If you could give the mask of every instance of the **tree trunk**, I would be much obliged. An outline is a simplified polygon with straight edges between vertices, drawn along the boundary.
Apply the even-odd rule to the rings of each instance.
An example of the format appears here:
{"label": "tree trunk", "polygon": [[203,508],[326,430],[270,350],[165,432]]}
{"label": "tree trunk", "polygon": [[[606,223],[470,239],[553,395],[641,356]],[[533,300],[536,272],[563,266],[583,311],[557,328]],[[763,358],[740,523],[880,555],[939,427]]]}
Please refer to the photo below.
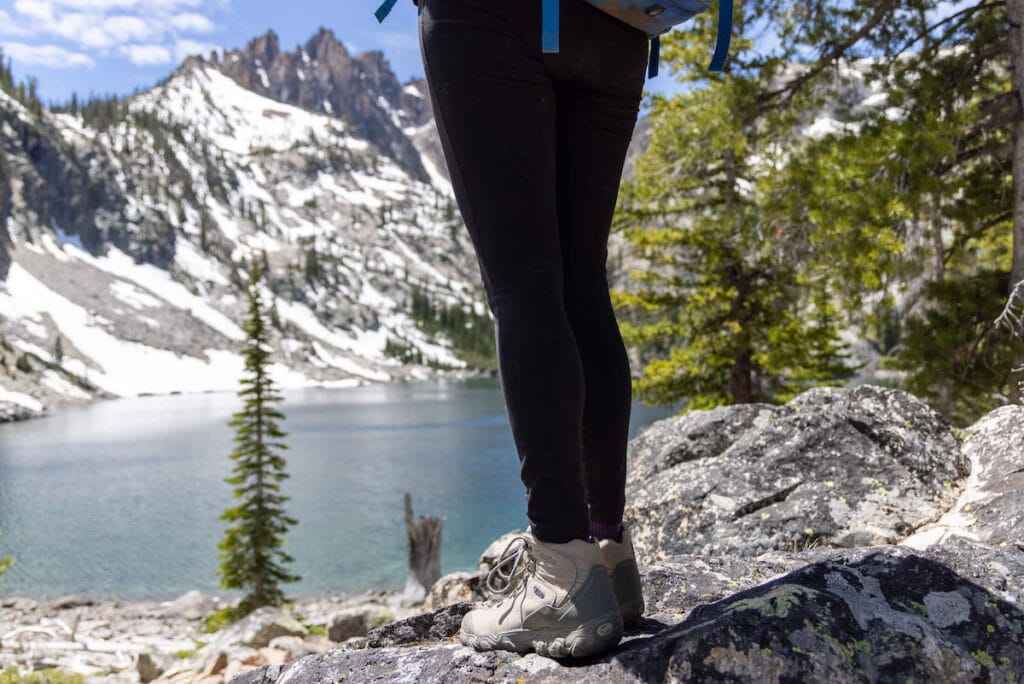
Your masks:
{"label": "tree trunk", "polygon": [[440,563],[441,537],[443,522],[441,518],[430,516],[420,516],[418,521],[414,521],[410,492],[406,492],[404,497],[405,519],[408,547],[408,574],[402,600],[404,604],[414,604],[422,602],[431,587],[440,577]]}
{"label": "tree trunk", "polygon": [[[1009,26],[1009,54],[1011,70],[1011,88],[1017,95],[1018,113],[1013,126],[1013,248],[1010,295],[1018,294],[1018,301],[1009,304],[1024,307],[1024,302],[1015,287],[1024,280],[1024,122],[1020,116],[1024,108],[1024,45],[1024,0],[1008,0],[1007,7]],[[1010,378],[1010,402],[1021,404],[1024,379],[1024,352],[1018,352]]]}

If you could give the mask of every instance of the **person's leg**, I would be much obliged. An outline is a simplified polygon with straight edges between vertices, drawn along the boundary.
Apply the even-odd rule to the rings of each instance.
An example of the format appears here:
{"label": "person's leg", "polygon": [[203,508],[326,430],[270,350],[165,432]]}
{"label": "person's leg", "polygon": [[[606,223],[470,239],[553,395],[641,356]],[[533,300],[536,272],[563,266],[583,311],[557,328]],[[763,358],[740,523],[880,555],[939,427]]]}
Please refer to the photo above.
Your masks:
{"label": "person's leg", "polygon": [[[496,317],[496,340],[501,383],[528,494],[528,515],[534,535],[542,541],[558,543],[589,538],[589,520],[582,472],[580,427],[583,411],[583,368],[563,300],[562,259],[555,194],[556,99],[549,73],[539,51],[540,1],[496,2],[492,0],[420,0],[420,35],[425,71],[440,137],[461,212],[475,248],[491,310]],[[572,60],[570,50],[556,60]]]}
{"label": "person's leg", "polygon": [[564,300],[581,358],[585,380],[585,399],[582,423],[583,460],[590,515],[594,537],[615,536],[623,515],[627,443],[632,393],[629,361],[611,303],[606,275],[607,243],[627,149],[633,134],[644,83],[648,44],[645,35],[579,0],[565,0],[578,3],[578,12],[592,13],[591,38],[596,48],[587,53],[587,61],[557,84],[557,198],[564,271]]}

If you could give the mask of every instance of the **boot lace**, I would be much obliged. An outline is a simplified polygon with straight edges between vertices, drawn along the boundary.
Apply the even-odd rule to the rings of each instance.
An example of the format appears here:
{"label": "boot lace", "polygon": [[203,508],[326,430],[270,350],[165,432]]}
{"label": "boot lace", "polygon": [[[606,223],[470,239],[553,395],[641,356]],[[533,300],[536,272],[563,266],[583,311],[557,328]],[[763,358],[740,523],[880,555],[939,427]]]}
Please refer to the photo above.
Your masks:
{"label": "boot lace", "polygon": [[510,592],[524,574],[533,570],[534,563],[529,553],[531,545],[525,536],[517,536],[510,541],[494,566],[488,573],[485,584],[488,590],[495,595],[504,595]]}

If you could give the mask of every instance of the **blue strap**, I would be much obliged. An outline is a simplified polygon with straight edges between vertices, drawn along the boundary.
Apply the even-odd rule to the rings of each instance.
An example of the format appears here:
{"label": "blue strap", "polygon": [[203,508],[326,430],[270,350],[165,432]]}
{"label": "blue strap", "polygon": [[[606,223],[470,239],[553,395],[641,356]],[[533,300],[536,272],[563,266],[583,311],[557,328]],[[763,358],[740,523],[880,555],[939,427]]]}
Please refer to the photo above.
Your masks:
{"label": "blue strap", "polygon": [[379,23],[382,23],[391,11],[398,0],[385,0],[374,13]]}
{"label": "blue strap", "polygon": [[720,72],[728,55],[728,51],[731,38],[733,14],[733,0],[719,0],[719,15],[718,30],[715,50],[710,64],[708,70],[712,72]]}
{"label": "blue strap", "polygon": [[559,0],[543,0],[542,11],[542,52],[547,53],[555,53],[559,52]]}
{"label": "blue strap", "polygon": [[651,39],[648,68],[648,78],[654,78],[658,73],[660,46],[660,36],[657,36]]}

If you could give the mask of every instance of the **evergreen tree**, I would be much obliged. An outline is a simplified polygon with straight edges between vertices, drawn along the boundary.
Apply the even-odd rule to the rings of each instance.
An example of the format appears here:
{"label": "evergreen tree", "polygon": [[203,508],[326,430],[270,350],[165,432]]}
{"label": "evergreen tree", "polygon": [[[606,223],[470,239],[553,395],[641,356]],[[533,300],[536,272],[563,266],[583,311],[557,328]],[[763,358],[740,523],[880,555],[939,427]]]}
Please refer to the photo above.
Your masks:
{"label": "evergreen tree", "polygon": [[[635,288],[615,294],[624,334],[650,360],[635,390],[648,401],[698,397],[691,407],[745,399],[780,400],[801,386],[839,380],[848,372],[836,334],[842,328],[866,337],[908,374],[903,385],[959,419],[1002,403],[1016,386],[1007,371],[1024,359],[1020,339],[1001,331],[990,316],[1019,278],[1008,273],[1023,273],[1021,235],[1010,230],[1014,211],[1024,224],[1024,206],[1016,207],[1009,172],[1014,141],[1024,160],[1024,134],[1011,135],[1021,122],[1008,73],[1024,73],[1024,60],[1016,70],[1005,34],[1021,24],[1007,20],[1005,3],[983,1],[939,16],[937,0],[826,0],[816,3],[752,1],[737,9],[733,48],[722,75],[708,76],[704,46],[713,41],[714,16],[700,15],[663,40],[663,61],[690,90],[674,97],[652,96],[652,143],[635,168],[635,181],[624,184],[616,224],[650,262],[647,272],[633,273]],[[850,84],[849,59],[873,57],[865,82],[886,104],[864,108]],[[832,130],[805,138],[793,135],[827,104]],[[932,325],[958,326],[954,334],[925,334]],[[755,47],[754,35],[775,35],[769,47]],[[1012,176],[1024,178],[1024,162]]]}
{"label": "evergreen tree", "polygon": [[281,583],[298,581],[300,577],[287,572],[285,565],[294,559],[283,550],[285,531],[297,521],[285,513],[284,505],[288,498],[280,493],[280,483],[288,477],[285,459],[278,453],[288,447],[280,441],[285,435],[277,423],[285,417],[274,405],[282,400],[267,373],[269,364],[269,332],[264,319],[263,305],[259,288],[261,280],[258,262],[253,259],[247,290],[250,314],[243,327],[248,336],[244,350],[245,372],[238,395],[244,400],[244,408],[235,414],[229,423],[235,430],[235,448],[230,457],[234,463],[232,475],[224,480],[234,486],[234,497],[239,504],[224,511],[220,518],[230,524],[220,544],[222,562],[219,569],[222,587],[240,589],[246,592],[237,609],[235,617],[240,617],[260,606],[282,604],[284,599]]}
{"label": "evergreen tree", "polygon": [[53,348],[52,354],[57,364],[63,363],[64,353],[62,340],[62,336],[58,334],[55,340]]}
{"label": "evergreen tree", "polygon": [[[885,101],[886,106],[847,114],[849,127],[793,149],[789,164],[776,175],[790,221],[804,221],[807,231],[834,256],[835,279],[854,325],[885,355],[885,365],[905,371],[901,384],[958,423],[968,423],[1013,396],[1015,385],[1011,372],[1024,351],[1020,341],[994,323],[1010,291],[1014,249],[1019,249],[1012,230],[1013,197],[1010,156],[1014,115],[1008,73],[1005,6],[1001,3],[978,3],[932,24],[922,13],[909,11],[910,3],[896,3],[905,13],[881,24],[901,26],[893,33],[875,28],[868,36],[880,45],[884,54],[866,74],[866,80]],[[861,315],[869,301],[871,312]]]}
{"label": "evergreen tree", "polygon": [[[652,110],[652,139],[644,155],[636,162],[634,179],[623,184],[615,223],[651,267],[631,272],[630,287],[612,292],[625,341],[638,347],[646,363],[641,377],[634,382],[634,393],[649,402],[667,405],[685,397],[688,408],[707,408],[730,402],[782,401],[813,385],[835,383],[851,374],[839,337],[839,320],[829,296],[830,273],[801,232],[787,230],[772,218],[773,189],[765,169],[777,165],[792,124],[788,117],[758,113],[757,85],[761,69],[733,68],[723,76],[671,98],[654,98]],[[703,36],[667,40],[666,59],[689,80],[705,77],[704,58],[691,46],[705,44]],[[734,60],[750,60],[751,41],[742,37],[754,18],[737,6]],[[700,17],[689,30],[707,34],[713,27],[708,17]]]}

